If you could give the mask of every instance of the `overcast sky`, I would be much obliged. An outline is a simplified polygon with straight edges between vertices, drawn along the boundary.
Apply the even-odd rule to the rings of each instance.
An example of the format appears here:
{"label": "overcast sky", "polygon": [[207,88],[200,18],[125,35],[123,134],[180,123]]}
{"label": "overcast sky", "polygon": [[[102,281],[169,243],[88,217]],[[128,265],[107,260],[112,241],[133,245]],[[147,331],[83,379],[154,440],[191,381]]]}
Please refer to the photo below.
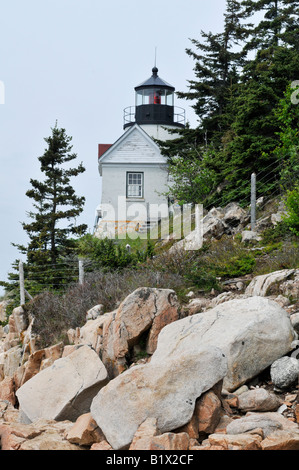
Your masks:
{"label": "overcast sky", "polygon": [[[217,32],[222,30],[225,0],[150,0],[109,0],[11,0],[2,3],[0,13],[0,85],[5,85],[5,102],[0,101],[0,147],[1,177],[0,181],[1,237],[0,280],[6,280],[14,260],[23,257],[10,243],[26,243],[27,239],[20,222],[28,221],[26,214],[32,207],[32,201],[24,194],[31,188],[30,178],[42,179],[38,157],[43,154],[46,147],[44,138],[49,136],[57,120],[58,126],[66,129],[67,135],[72,136],[73,151],[78,154],[77,164],[82,162],[87,170],[72,183],[78,194],[86,196],[86,204],[80,222],[86,223],[92,233],[96,206],[101,202],[101,184],[97,164],[97,143],[113,143],[123,134],[123,108],[134,104],[134,87],[151,76],[156,47],[159,76],[174,86],[177,91],[187,91],[188,81],[194,78],[192,60],[184,50],[191,45],[190,38],[200,39],[200,30]],[[186,108],[186,115],[192,127],[196,126],[196,119],[188,102],[176,99],[176,105]]]}

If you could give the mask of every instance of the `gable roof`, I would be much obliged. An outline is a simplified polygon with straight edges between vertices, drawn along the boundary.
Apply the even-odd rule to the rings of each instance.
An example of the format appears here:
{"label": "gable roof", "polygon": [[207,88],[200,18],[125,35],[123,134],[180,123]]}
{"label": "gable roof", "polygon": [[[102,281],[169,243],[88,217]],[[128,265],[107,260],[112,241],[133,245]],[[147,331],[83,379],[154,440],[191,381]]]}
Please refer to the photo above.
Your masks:
{"label": "gable roof", "polygon": [[161,165],[166,163],[166,158],[162,156],[159,147],[149,135],[137,124],[136,124],[130,128],[110,147],[102,155],[99,159],[99,165],[100,175],[102,172],[102,164],[145,164],[143,163],[152,164],[157,164]]}

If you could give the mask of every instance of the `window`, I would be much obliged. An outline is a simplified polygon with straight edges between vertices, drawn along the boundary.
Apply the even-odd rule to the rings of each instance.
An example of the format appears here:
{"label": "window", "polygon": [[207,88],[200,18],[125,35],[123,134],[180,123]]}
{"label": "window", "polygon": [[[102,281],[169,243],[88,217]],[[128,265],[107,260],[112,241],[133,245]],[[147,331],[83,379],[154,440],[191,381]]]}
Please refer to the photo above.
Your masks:
{"label": "window", "polygon": [[136,93],[135,101],[136,106],[153,104],[157,104],[168,105],[173,106],[173,92],[170,90],[159,89],[153,88],[138,90]]}
{"label": "window", "polygon": [[143,173],[133,172],[127,172],[127,198],[142,198],[143,196]]}

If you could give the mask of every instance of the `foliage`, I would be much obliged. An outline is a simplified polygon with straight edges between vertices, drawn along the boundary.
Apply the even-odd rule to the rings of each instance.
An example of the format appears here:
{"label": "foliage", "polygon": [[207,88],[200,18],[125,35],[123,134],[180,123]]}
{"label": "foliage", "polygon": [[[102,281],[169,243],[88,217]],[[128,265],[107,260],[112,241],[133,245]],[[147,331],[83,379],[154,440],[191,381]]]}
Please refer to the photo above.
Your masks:
{"label": "foliage", "polygon": [[195,153],[190,149],[185,148],[184,152],[189,151],[187,158],[181,153],[176,157],[173,158],[169,164],[169,172],[171,179],[171,183],[167,194],[171,200],[177,200],[181,205],[191,203],[195,204],[200,203],[209,195],[214,184],[213,177],[213,170],[205,168],[205,163],[210,156],[209,156],[208,152],[198,155],[199,148],[195,149]]}
{"label": "foliage", "polygon": [[220,241],[214,241],[210,243],[209,248],[205,247],[205,251],[200,253],[191,267],[188,277],[194,281],[203,288],[204,283],[208,281],[208,288],[217,286],[219,282],[227,279],[242,276],[251,273],[255,266],[255,257],[237,240],[233,240],[225,237]]}
{"label": "foliage", "polygon": [[[294,138],[298,140],[298,106],[292,106],[289,94],[282,103],[286,88],[296,79],[299,68],[298,44],[298,7],[295,1],[285,0],[244,0],[240,2],[227,1],[223,31],[219,33],[201,33],[202,40],[191,40],[195,50],[187,49],[187,53],[194,61],[195,78],[188,81],[189,92],[179,92],[178,97],[192,101],[199,123],[195,129],[180,130],[180,138],[159,144],[170,165],[170,173],[175,183],[171,188],[174,198],[180,201],[201,202],[206,206],[213,204],[224,205],[233,200],[241,203],[250,200],[250,176],[254,172],[258,174],[257,195],[278,195],[281,172],[281,164],[285,165],[284,176],[290,176],[294,164],[298,167],[298,155]],[[257,19],[255,26],[244,22]]]}
{"label": "foliage", "polygon": [[279,122],[276,110],[280,100],[283,96],[286,88],[299,66],[299,59],[296,51],[286,48],[278,48],[259,51],[256,59],[248,64],[242,78],[243,82],[240,86],[232,108],[235,116],[231,126],[230,134],[226,137],[223,152],[219,154],[217,161],[219,165],[219,177],[227,181],[222,196],[224,203],[234,200],[248,199],[250,192],[250,177],[253,172],[258,173],[257,186],[257,195],[273,194],[279,188],[280,170],[280,156],[274,153],[275,148],[279,145]]}
{"label": "foliage", "polygon": [[239,2],[234,0],[227,0],[227,8],[224,19],[224,30],[219,33],[206,33],[201,30],[201,40],[191,39],[192,44],[195,49],[187,48],[186,52],[194,61],[195,79],[188,81],[188,92],[177,92],[179,98],[191,101],[198,118],[199,124],[197,128],[192,129],[187,125],[185,129],[179,129],[179,138],[159,143],[162,154],[167,157],[171,179],[170,196],[181,203],[187,202],[202,203],[216,191],[219,181],[219,165],[215,156],[222,152],[222,141],[224,133],[229,131],[233,115],[228,104],[234,101],[239,79],[239,69],[244,64],[245,54],[239,46],[246,36],[248,26],[242,24],[243,15]]}
{"label": "foliage", "polygon": [[299,237],[299,184],[297,183],[293,190],[288,190],[285,200],[286,210],[287,214],[284,218],[284,220],[287,225],[292,233]]}
{"label": "foliage", "polygon": [[252,29],[250,37],[246,45],[246,50],[266,49],[273,46],[277,46],[282,43],[289,44],[294,47],[298,46],[298,5],[297,1],[291,0],[244,0],[241,2],[244,9],[244,14],[247,16],[252,16],[257,13],[263,12],[263,19],[254,27]]}
{"label": "foliage", "polygon": [[296,94],[299,90],[299,81],[295,92],[296,85],[288,86],[284,96],[280,101],[275,113],[279,124],[279,130],[278,134],[279,138],[279,143],[274,152],[277,159],[281,161],[280,183],[283,189],[284,190],[288,190],[294,186],[299,179],[299,106],[295,99]]}
{"label": "foliage", "polygon": [[[32,188],[25,193],[33,202],[33,206],[36,211],[28,214],[34,222],[21,224],[29,237],[30,241],[27,247],[19,246],[20,250],[26,254],[29,263],[40,264],[50,261],[54,266],[58,259],[69,254],[73,247],[73,242],[70,236],[82,236],[87,227],[83,224],[77,226],[76,219],[82,212],[85,201],[85,197],[78,197],[70,183],[70,179],[86,171],[81,162],[76,168],[65,168],[64,164],[69,163],[78,157],[72,152],[71,137],[66,135],[65,129],[59,129],[56,124],[52,130],[52,135],[44,140],[48,145],[43,155],[39,157],[41,171],[45,177],[44,181],[30,180]],[[67,222],[67,226],[61,226],[61,222]]]}
{"label": "foliage", "polygon": [[288,235],[289,231],[288,227],[286,223],[282,221],[275,226],[265,229],[262,234],[262,239],[261,243],[263,246],[279,242],[286,239]]}
{"label": "foliage", "polygon": [[133,266],[146,261],[148,258],[152,258],[154,251],[152,243],[148,240],[144,250],[137,249],[135,250],[128,250],[125,243],[119,241],[106,238],[102,239],[97,238],[90,234],[86,234],[77,241],[77,251],[78,255],[92,261],[91,265],[91,269],[107,268],[108,269],[121,269],[129,266]]}
{"label": "foliage", "polygon": [[161,274],[143,266],[141,270],[131,266],[121,270],[98,270],[86,274],[85,281],[82,285],[77,283],[70,286],[63,293],[51,292],[43,292],[25,305],[26,311],[34,316],[34,333],[38,335],[40,348],[47,347],[61,341],[67,344],[67,331],[71,328],[81,327],[85,324],[87,311],[96,305],[103,304],[105,313],[115,310],[122,300],[140,286],[147,286],[161,288],[173,289],[178,293],[186,291],[186,281],[181,276],[169,272]]}

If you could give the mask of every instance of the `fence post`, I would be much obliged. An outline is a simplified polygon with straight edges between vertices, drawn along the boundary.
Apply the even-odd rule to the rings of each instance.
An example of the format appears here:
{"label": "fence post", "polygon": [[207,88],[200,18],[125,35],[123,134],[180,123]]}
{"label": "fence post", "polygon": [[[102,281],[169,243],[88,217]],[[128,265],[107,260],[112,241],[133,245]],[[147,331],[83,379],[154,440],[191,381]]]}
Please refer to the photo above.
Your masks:
{"label": "fence post", "polygon": [[20,293],[20,305],[24,305],[25,303],[25,296],[24,279],[24,272],[23,263],[20,259],[19,264],[19,275]]}
{"label": "fence post", "polygon": [[254,173],[252,173],[251,178],[251,230],[253,231],[255,230],[256,220],[256,174]]}
{"label": "fence post", "polygon": [[79,284],[83,285],[82,284],[84,283],[84,268],[83,259],[79,259]]}

